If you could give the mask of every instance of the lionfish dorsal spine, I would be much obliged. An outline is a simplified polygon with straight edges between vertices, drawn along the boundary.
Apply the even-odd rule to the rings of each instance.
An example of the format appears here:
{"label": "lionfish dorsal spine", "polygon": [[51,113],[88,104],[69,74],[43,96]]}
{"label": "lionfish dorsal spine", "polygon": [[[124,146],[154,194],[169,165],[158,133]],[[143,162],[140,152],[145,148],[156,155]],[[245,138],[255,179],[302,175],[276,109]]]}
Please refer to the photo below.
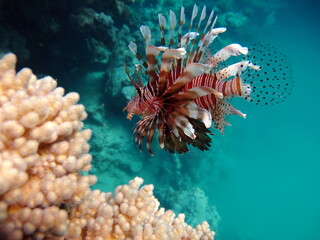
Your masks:
{"label": "lionfish dorsal spine", "polygon": [[176,16],[172,10],[170,10],[170,39],[169,48],[171,48],[174,44],[173,35],[174,37],[174,30],[176,26],[177,23]]}
{"label": "lionfish dorsal spine", "polygon": [[[196,17],[198,13],[198,8],[196,4],[194,4],[191,18],[188,32],[185,36],[185,47],[188,52],[188,44],[191,40],[196,39],[197,35],[198,35],[198,31],[194,32],[191,32],[191,31],[193,27],[193,22]],[[189,62],[190,53],[186,61],[188,64]],[[182,65],[184,65],[184,59],[182,62]]]}
{"label": "lionfish dorsal spine", "polygon": [[144,39],[145,39],[146,45],[149,45],[151,41],[151,32],[149,27],[145,25],[141,25],[140,28],[141,33]]}
{"label": "lionfish dorsal spine", "polygon": [[158,15],[159,23],[160,35],[161,45],[163,46],[167,45],[165,43],[164,31],[166,24],[166,19],[160,12]]}
{"label": "lionfish dorsal spine", "polygon": [[135,55],[137,54],[137,45],[133,42],[131,41],[128,46],[132,53]]}
{"label": "lionfish dorsal spine", "polygon": [[143,84],[142,80],[140,76],[141,69],[141,65],[137,64],[135,67],[135,74],[137,78],[138,82],[137,82],[139,87],[142,88],[143,88],[144,85]]}
{"label": "lionfish dorsal spine", "polygon": [[149,68],[148,67],[147,63],[144,61],[140,53],[138,52],[137,51],[137,45],[131,41],[128,46],[131,51],[135,56],[136,58],[145,69]]}
{"label": "lionfish dorsal spine", "polygon": [[184,7],[181,7],[180,14],[180,20],[178,34],[178,47],[182,47],[181,44],[182,32],[182,28],[185,23],[185,12]]}
{"label": "lionfish dorsal spine", "polygon": [[[194,62],[199,62],[201,58],[202,53],[200,52],[199,52],[201,48],[200,44],[203,39],[205,35],[205,33],[211,22],[214,14],[214,10],[212,10],[208,18],[207,22],[203,31],[202,32],[200,39],[201,40],[198,44],[197,48],[195,52],[194,58]],[[203,18],[204,20],[205,18],[205,14]]]}
{"label": "lionfish dorsal spine", "polygon": [[165,51],[164,52],[162,56],[162,62],[160,71],[159,78],[156,91],[156,96],[160,97],[163,93],[165,90],[167,80],[168,76],[169,76],[173,61],[176,60],[185,58],[186,54],[186,52],[184,48],[180,48],[176,49],[168,49]]}
{"label": "lionfish dorsal spine", "polygon": [[161,53],[159,52],[163,52],[168,48],[164,47],[156,47],[151,45],[147,45],[149,46],[146,46],[146,53],[148,69],[148,74],[150,78],[150,79],[149,83],[154,87],[156,86],[156,82],[158,78],[158,75],[156,71],[156,67],[158,63],[157,59],[156,57]]}
{"label": "lionfish dorsal spine", "polygon": [[207,30],[207,29],[209,26],[211,22],[214,15],[214,10],[212,10],[208,18],[207,22],[203,31],[201,39],[203,39],[204,36]]}
{"label": "lionfish dorsal spine", "polygon": [[226,28],[211,28],[211,29],[208,33],[204,35],[203,39],[200,40],[199,45],[199,52],[196,60],[197,62],[201,62],[205,51],[208,49],[209,45],[213,42],[215,38],[217,38],[219,34],[225,32],[226,30]]}
{"label": "lionfish dorsal spine", "polygon": [[193,40],[192,41],[192,42],[189,53],[189,59],[186,61],[189,63],[194,61],[194,59],[195,55],[193,51],[195,43],[196,43],[197,38],[200,34],[199,32],[202,21],[205,19],[206,13],[206,6],[204,5],[200,16],[196,30],[196,34]]}
{"label": "lionfish dorsal spine", "polygon": [[[194,4],[194,5],[191,18],[188,32],[186,35],[186,44],[185,42],[186,47],[190,40],[190,34],[193,26],[193,22],[196,17],[198,12],[198,8],[196,4]],[[195,33],[194,37],[196,35]]]}
{"label": "lionfish dorsal spine", "polygon": [[131,82],[135,88],[139,96],[141,96],[141,90],[139,85],[135,82],[131,76],[128,68],[126,68],[128,67],[124,65],[124,68],[127,75]]}

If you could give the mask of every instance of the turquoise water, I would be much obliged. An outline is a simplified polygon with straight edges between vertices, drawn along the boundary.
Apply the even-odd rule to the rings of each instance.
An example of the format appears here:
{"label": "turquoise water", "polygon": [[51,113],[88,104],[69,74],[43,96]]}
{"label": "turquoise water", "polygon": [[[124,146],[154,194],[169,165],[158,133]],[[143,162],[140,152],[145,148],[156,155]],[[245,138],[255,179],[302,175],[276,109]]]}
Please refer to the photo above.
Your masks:
{"label": "turquoise water", "polygon": [[317,104],[319,96],[318,89],[320,85],[317,65],[320,61],[320,50],[319,43],[320,29],[318,25],[319,17],[319,6],[310,2],[287,2],[288,5],[278,18],[276,26],[270,30],[267,40],[275,44],[286,53],[292,64],[294,72],[295,86],[292,97],[283,104],[271,108],[257,109],[248,105],[243,108],[249,117],[244,121],[235,119],[232,133],[225,134],[232,137],[232,144],[226,154],[228,161],[232,163],[232,167],[225,178],[221,178],[213,182],[214,188],[204,184],[206,191],[210,193],[210,200],[216,205],[221,217],[218,234],[218,239],[298,239],[311,240],[320,239],[320,234],[318,230],[320,226],[320,194],[319,190],[320,176],[320,129],[319,125],[320,117],[320,112]]}
{"label": "turquoise water", "polygon": [[[221,218],[218,223],[216,239],[221,240],[237,239],[242,240],[268,239],[279,240],[287,239],[296,240],[313,240],[320,239],[320,194],[319,189],[320,173],[320,113],[317,104],[319,96],[318,90],[320,85],[317,65],[320,61],[319,33],[317,5],[305,2],[283,1],[276,11],[274,23],[258,29],[255,22],[253,31],[262,31],[247,37],[237,32],[230,38],[235,42],[238,36],[243,44],[258,41],[271,43],[286,54],[293,67],[295,86],[292,95],[285,103],[270,107],[257,107],[243,101],[236,101],[235,105],[248,115],[246,120],[231,116],[232,127],[227,127],[224,138],[217,134],[212,149],[206,152],[194,150],[180,158],[180,167],[177,166],[177,157],[156,150],[156,157],[150,158],[146,154],[140,155],[142,163],[141,170],[134,172],[127,171],[121,179],[115,178],[113,184],[108,184],[107,180],[102,188],[111,189],[114,185],[122,183],[137,175],[145,178],[147,183],[153,183],[156,187],[155,193],[165,207],[191,214],[187,221],[194,224],[202,219],[210,221],[210,213],[206,214],[199,210],[199,213],[192,215],[195,207],[186,200],[178,202],[185,208],[177,207],[172,197],[164,190],[171,186],[177,195],[185,194],[185,189],[189,189],[192,194],[194,186],[203,190],[207,198],[209,206],[215,206]],[[100,174],[103,179],[108,179],[112,174],[105,172]],[[231,0],[228,9],[239,8]],[[194,201],[206,205],[202,198]],[[249,21],[246,27],[252,26]],[[181,182],[175,186],[175,181]],[[255,34],[257,39],[252,39]],[[131,128],[134,123],[129,123]]]}
{"label": "turquoise water", "polygon": [[[51,1],[13,2],[0,0],[0,51],[14,51],[19,57],[19,66],[30,66],[37,75],[49,74],[58,79],[59,85],[70,91],[78,91],[89,115],[84,127],[92,129],[91,151],[94,157],[92,173],[98,175],[99,181],[94,187],[106,191],[112,191],[117,185],[126,183],[136,175],[144,178],[146,184],[155,184],[155,194],[165,209],[173,209],[176,213],[185,212],[188,224],[195,225],[206,219],[217,232],[216,240],[320,240],[320,124],[319,93],[320,33],[319,20],[320,4],[316,1],[289,0],[277,1],[248,0],[196,1],[199,7],[205,4],[210,8],[217,6],[219,15],[218,26],[225,26],[229,30],[216,40],[214,49],[234,41],[248,47],[255,42],[270,43],[286,55],[292,66],[295,84],[292,94],[284,103],[270,107],[258,107],[241,99],[234,102],[235,106],[248,115],[246,120],[236,116],[230,118],[233,127],[227,127],[223,137],[216,130],[211,149],[204,152],[194,149],[183,155],[173,155],[161,150],[155,140],[152,146],[155,153],[155,157],[150,157],[146,150],[140,153],[132,138],[132,130],[139,118],[128,121],[122,110],[131,95],[130,84],[124,72],[122,64],[134,66],[127,44],[135,40],[141,48],[144,42],[139,32],[139,25],[146,24],[154,31],[158,31],[157,13],[162,12],[167,15],[169,8],[179,12],[181,3],[167,0],[157,1]],[[188,1],[183,3],[189,17],[194,1]]]}

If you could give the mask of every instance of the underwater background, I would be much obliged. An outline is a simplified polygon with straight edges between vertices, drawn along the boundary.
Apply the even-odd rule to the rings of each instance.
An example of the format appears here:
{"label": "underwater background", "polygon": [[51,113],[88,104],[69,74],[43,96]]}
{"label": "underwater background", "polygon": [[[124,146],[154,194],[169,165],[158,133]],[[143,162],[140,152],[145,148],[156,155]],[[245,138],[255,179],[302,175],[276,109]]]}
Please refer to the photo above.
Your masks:
{"label": "underwater background", "polygon": [[150,157],[146,151],[140,153],[132,138],[132,129],[138,118],[128,121],[122,110],[134,92],[123,69],[123,63],[129,66],[136,63],[126,45],[133,40],[142,47],[144,43],[139,31],[140,24],[148,25],[153,31],[158,32],[157,13],[168,14],[170,9],[178,13],[181,5],[185,6],[187,16],[190,16],[194,1],[107,0],[31,1],[14,1],[0,0],[0,53],[11,51],[18,55],[18,66],[29,66],[38,76],[50,74],[68,91],[78,91],[89,114],[85,127],[92,129],[91,152],[94,156],[92,173],[98,175],[99,181],[94,187],[109,192],[117,185],[126,183],[135,176],[143,177],[146,183],[155,184],[155,194],[165,208],[186,214],[186,221],[193,226],[205,219],[217,231],[216,240],[261,240],[268,239],[315,240],[320,239],[320,125],[319,93],[320,33],[320,4],[315,1],[263,1],[259,0],[195,1],[200,8],[206,3],[208,10],[214,8],[219,16],[217,26],[227,27],[227,32],[220,35],[214,43],[216,49],[233,41],[247,47],[256,42],[269,43],[285,54],[292,66],[295,84],[292,94],[284,103],[270,107],[259,107],[239,99],[233,104],[247,115],[247,119],[230,117],[231,127],[227,127],[224,136],[214,130],[213,145],[209,151],[204,152],[194,149],[183,155],[175,155],[162,151],[154,140],[153,148],[156,156]]}

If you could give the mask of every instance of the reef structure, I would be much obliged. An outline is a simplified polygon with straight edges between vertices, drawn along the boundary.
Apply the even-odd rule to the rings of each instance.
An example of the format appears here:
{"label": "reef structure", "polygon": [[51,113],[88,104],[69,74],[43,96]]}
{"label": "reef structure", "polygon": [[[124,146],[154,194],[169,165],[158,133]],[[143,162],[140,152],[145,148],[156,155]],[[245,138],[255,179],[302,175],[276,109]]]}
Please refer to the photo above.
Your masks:
{"label": "reef structure", "polygon": [[25,239],[92,239],[96,240],[113,239],[214,239],[214,232],[210,230],[207,221],[193,228],[184,222],[184,214],[179,214],[176,218],[173,211],[159,208],[160,204],[153,194],[153,185],[146,185],[141,187],[143,179],[136,177],[126,185],[118,186],[113,194],[89,189],[97,180],[95,175],[83,174],[90,170],[92,157],[88,152],[90,147],[88,143],[92,133],[89,129],[83,130],[83,121],[87,115],[83,105],[77,104],[80,96],[76,93],[70,93],[64,96],[64,89],[57,86],[57,81],[49,76],[39,79],[27,67],[16,73],[15,66],[17,60],[15,54],[7,54],[0,59],[0,239],[20,240]]}

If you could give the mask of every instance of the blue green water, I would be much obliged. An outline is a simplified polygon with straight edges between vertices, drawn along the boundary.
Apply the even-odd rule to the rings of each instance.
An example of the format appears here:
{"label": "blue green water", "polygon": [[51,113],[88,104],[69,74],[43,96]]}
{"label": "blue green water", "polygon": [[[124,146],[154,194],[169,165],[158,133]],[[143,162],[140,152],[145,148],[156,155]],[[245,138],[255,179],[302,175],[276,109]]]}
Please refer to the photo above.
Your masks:
{"label": "blue green water", "polygon": [[[172,172],[173,167],[167,164],[175,164],[170,156],[166,153],[157,152],[155,157],[151,159],[144,155],[149,160],[143,160],[143,165],[140,172],[127,174],[127,179],[137,174],[146,179],[147,183],[151,182],[158,188],[168,188],[167,182],[160,178],[164,176],[172,181],[177,173],[184,178],[188,175],[191,180],[187,188],[198,187],[203,189],[208,198],[208,205],[215,205],[221,218],[218,224],[217,239],[222,240],[236,239],[243,240],[262,240],[266,239],[281,240],[285,239],[298,240],[315,240],[320,239],[320,194],[319,190],[320,178],[320,113],[318,105],[320,81],[318,74],[320,55],[319,41],[320,33],[318,23],[320,19],[317,11],[318,5],[310,2],[294,1],[282,1],[281,6],[276,12],[274,24],[260,28],[253,28],[252,32],[259,30],[256,41],[268,42],[274,45],[288,56],[294,72],[295,87],[292,96],[283,104],[265,108],[257,107],[242,101],[237,101],[236,106],[248,115],[246,120],[235,117],[230,119],[233,126],[226,129],[226,133],[224,137],[217,136],[211,150],[207,152],[193,151],[181,160],[182,167],[176,172]],[[239,34],[241,41],[253,43],[252,35],[248,38]],[[164,199],[168,196],[161,190],[158,194],[159,199]],[[238,5],[230,1],[229,9],[238,8]],[[169,201],[164,205],[168,208],[173,208],[174,203]],[[155,170],[155,166],[169,169]],[[236,36],[230,38],[236,41]],[[252,25],[248,22],[248,29]],[[251,1],[246,1],[249,6]]]}
{"label": "blue green water", "polygon": [[[193,149],[188,153],[181,156],[170,154],[161,150],[155,140],[153,146],[155,157],[150,157],[146,151],[141,154],[132,139],[132,129],[138,118],[128,121],[122,111],[127,101],[123,92],[130,84],[123,70],[122,63],[134,65],[127,46],[130,41],[143,42],[139,32],[139,26],[145,24],[157,29],[157,13],[161,11],[165,14],[171,9],[178,11],[180,4],[170,0],[154,1],[82,1],[47,1],[13,2],[0,0],[0,51],[14,51],[19,57],[19,66],[30,66],[36,74],[51,74],[67,91],[78,91],[81,95],[81,102],[86,106],[89,116],[84,126],[93,129],[91,144],[93,158],[93,172],[100,180],[94,187],[106,191],[112,191],[117,185],[126,183],[136,175],[144,178],[146,184],[155,184],[155,194],[165,208],[186,213],[186,221],[193,225],[205,219],[217,230],[216,240],[320,240],[320,110],[318,105],[320,84],[319,70],[320,56],[320,15],[320,5],[317,1],[287,0],[278,1],[246,0],[196,1],[200,9],[204,3],[210,8],[217,6],[219,15],[218,26],[227,27],[228,31],[216,40],[217,45],[234,42],[247,46],[255,42],[270,43],[285,54],[292,66],[295,84],[292,94],[284,103],[270,107],[258,107],[240,99],[233,104],[247,115],[247,119],[231,116],[232,127],[227,127],[223,137],[216,130],[211,150],[203,152]],[[188,0],[183,3],[189,16],[194,2]],[[221,219],[216,223],[217,211]],[[225,18],[224,11],[231,15]]]}
{"label": "blue green water", "polygon": [[[227,177],[219,179],[213,183],[215,187],[208,185],[204,186],[207,192],[210,192],[210,200],[215,203],[221,216],[218,234],[220,239],[302,239],[313,240],[320,239],[320,234],[318,230],[320,226],[320,194],[319,190],[320,176],[320,112],[317,104],[319,96],[318,90],[320,85],[317,66],[320,61],[320,49],[319,45],[320,29],[318,25],[319,19],[319,5],[309,2],[286,1],[288,5],[278,18],[276,25],[269,33],[267,40],[274,43],[287,54],[294,71],[295,86],[292,97],[285,103],[271,108],[259,109],[249,106],[245,107],[248,118],[244,121],[235,119],[232,133],[232,145],[228,149],[227,157],[232,165]],[[237,238],[239,233],[243,234],[243,238]]]}

